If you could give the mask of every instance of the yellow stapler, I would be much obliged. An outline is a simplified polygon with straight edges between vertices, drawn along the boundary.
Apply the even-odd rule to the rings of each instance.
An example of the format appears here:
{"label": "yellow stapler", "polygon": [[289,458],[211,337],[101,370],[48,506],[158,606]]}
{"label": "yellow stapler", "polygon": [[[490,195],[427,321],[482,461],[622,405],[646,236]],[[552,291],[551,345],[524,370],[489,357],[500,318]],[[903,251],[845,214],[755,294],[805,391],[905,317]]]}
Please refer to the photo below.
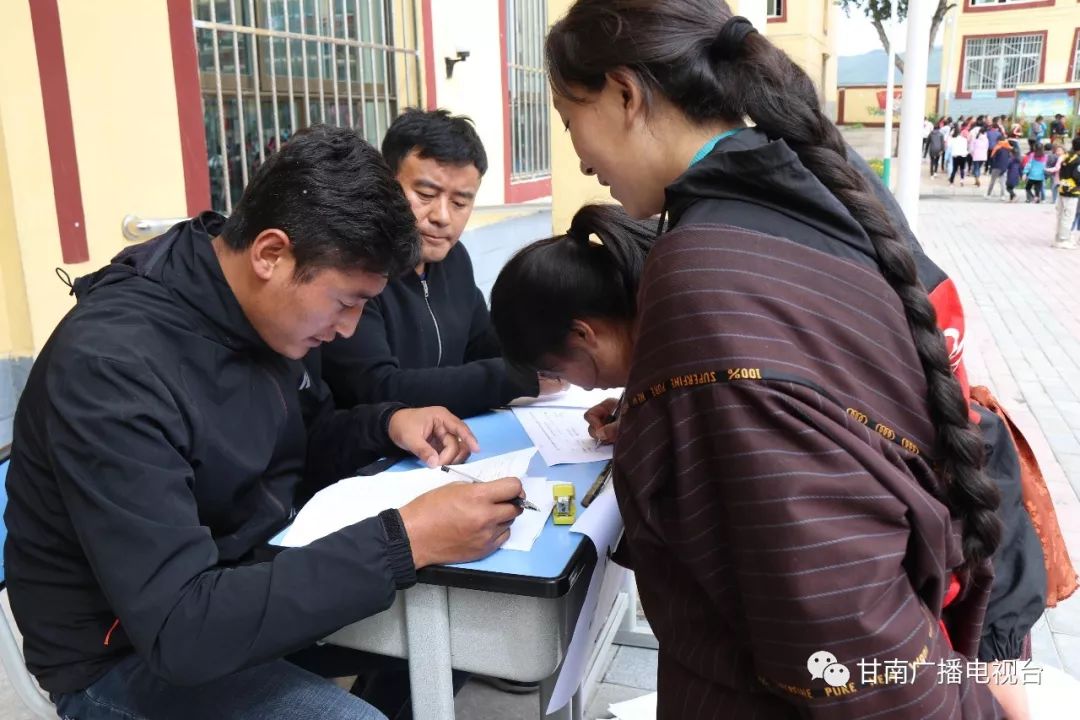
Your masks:
{"label": "yellow stapler", "polygon": [[574,523],[576,515],[575,494],[575,489],[573,484],[569,483],[559,483],[553,486],[553,495],[555,502],[553,510],[553,522],[557,525],[569,525]]}

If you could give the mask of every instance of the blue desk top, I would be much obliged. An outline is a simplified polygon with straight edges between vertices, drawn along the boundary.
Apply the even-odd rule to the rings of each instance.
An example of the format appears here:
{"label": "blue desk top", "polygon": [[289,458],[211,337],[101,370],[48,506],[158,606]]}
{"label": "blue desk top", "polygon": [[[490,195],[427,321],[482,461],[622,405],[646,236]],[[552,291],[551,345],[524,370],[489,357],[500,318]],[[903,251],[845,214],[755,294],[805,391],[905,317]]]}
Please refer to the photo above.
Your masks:
{"label": "blue desk top", "polygon": [[[447,566],[448,569],[514,576],[533,579],[554,579],[565,575],[570,561],[582,544],[582,536],[569,531],[570,525],[555,526],[550,515],[543,530],[536,540],[530,552],[500,549],[488,557],[478,561]],[[479,441],[481,450],[469,459],[476,460],[532,446],[531,441],[511,411],[497,411],[466,421]],[[603,468],[604,462],[596,462],[548,467],[538,452],[530,463],[529,476],[545,477],[550,481],[569,482],[575,486],[579,513],[581,512],[580,501]],[[417,460],[411,458],[397,462],[388,472],[412,470],[422,466]],[[280,535],[271,542],[280,540]]]}

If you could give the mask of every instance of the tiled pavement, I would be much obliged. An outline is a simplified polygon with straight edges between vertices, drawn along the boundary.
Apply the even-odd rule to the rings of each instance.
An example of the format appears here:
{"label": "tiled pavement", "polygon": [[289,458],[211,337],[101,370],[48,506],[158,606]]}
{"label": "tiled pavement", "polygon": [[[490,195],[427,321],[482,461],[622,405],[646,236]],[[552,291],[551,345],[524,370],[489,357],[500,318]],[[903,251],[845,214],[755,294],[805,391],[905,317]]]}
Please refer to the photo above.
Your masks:
{"label": "tiled pavement", "polygon": [[[1080,329],[1080,251],[1057,250],[1050,248],[1055,219],[1051,205],[1010,204],[965,194],[949,198],[924,198],[921,205],[919,234],[928,252],[951,276],[961,290],[968,324],[965,354],[972,383],[987,385],[1009,412],[1030,443],[1043,469],[1074,564],[1080,565]],[[1047,613],[1036,627],[1033,640],[1035,658],[1080,677],[1080,593]]]}
{"label": "tiled pavement", "polygon": [[[929,254],[953,277],[961,291],[967,316],[966,359],[973,383],[988,385],[1022,429],[1038,457],[1047,480],[1071,554],[1080,565],[1080,294],[1080,251],[1060,251],[1049,248],[1054,219],[1050,205],[1007,204],[983,198],[968,184],[950,189],[940,178],[924,182],[919,234]],[[586,718],[607,717],[606,706],[655,689],[656,652],[626,647],[619,649],[586,713]],[[1080,677],[1080,595],[1051,610],[1035,628],[1034,651],[1036,659]],[[458,717],[462,720],[533,720],[539,717],[535,695],[511,696],[471,682],[457,698]],[[0,677],[0,720],[28,720],[4,679]]]}

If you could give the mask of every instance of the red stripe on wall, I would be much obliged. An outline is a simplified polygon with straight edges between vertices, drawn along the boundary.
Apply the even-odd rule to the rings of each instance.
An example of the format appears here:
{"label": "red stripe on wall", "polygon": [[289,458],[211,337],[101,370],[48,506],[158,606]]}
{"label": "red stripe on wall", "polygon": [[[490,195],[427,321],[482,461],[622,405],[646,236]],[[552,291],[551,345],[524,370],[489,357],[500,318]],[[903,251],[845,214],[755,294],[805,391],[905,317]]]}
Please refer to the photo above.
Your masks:
{"label": "red stripe on wall", "polygon": [[435,65],[435,52],[433,38],[433,32],[431,0],[422,0],[422,18],[424,42],[425,83],[426,89],[426,106],[429,111],[437,108]]}
{"label": "red stripe on wall", "polygon": [[67,77],[57,0],[29,0],[38,66],[58,225],[63,262],[67,264],[86,262],[89,256]]}
{"label": "red stripe on wall", "polygon": [[513,167],[512,148],[511,115],[509,85],[509,66],[507,28],[508,11],[507,6],[507,0],[498,0],[498,13],[500,48],[502,109],[503,119],[504,183],[504,202],[510,203],[512,167]]}
{"label": "red stripe on wall", "polygon": [[193,216],[210,207],[210,188],[201,91],[192,12],[190,0],[167,0],[170,37],[178,115],[187,210],[188,216]]}

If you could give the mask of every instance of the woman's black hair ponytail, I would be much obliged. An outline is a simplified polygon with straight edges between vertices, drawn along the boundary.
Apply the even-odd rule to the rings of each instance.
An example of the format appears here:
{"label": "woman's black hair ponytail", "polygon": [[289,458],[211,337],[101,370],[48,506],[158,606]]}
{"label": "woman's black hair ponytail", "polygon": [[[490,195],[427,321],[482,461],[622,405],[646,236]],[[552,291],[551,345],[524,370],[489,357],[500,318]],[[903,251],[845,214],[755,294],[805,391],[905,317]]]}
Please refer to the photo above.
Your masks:
{"label": "woman's black hair ponytail", "polygon": [[501,271],[492,289],[491,318],[505,357],[516,365],[538,368],[542,357],[562,353],[573,319],[594,318],[632,322],[636,314],[636,295],[642,269],[653,240],[652,229],[630,218],[618,205],[585,205],[576,213],[566,234],[534,242],[517,252]]}

